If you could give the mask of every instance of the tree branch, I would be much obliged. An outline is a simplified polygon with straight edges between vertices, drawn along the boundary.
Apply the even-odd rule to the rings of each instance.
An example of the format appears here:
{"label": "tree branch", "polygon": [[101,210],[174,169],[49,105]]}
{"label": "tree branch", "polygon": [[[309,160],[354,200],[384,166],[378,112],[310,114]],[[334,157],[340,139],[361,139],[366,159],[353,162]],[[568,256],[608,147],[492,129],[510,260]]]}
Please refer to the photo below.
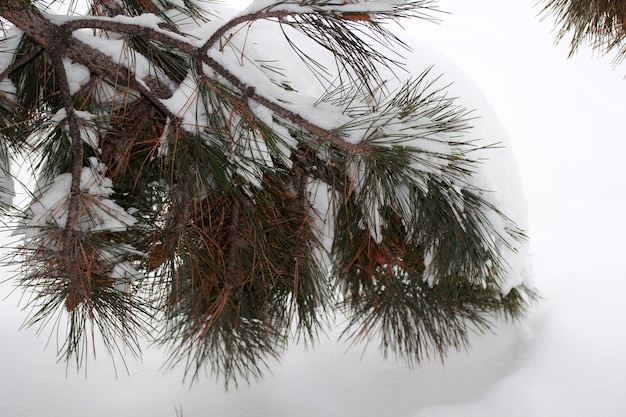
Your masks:
{"label": "tree branch", "polygon": [[224,36],[228,30],[232,29],[241,24],[258,20],[274,18],[283,18],[294,14],[294,12],[282,11],[273,11],[269,12],[265,11],[260,11],[254,13],[240,16],[233,18],[216,30],[210,38],[200,47],[199,52],[201,54],[206,54],[211,47],[218,42],[220,38]]}
{"label": "tree branch", "polygon": [[289,121],[312,133],[316,136],[325,141],[332,143],[342,149],[355,154],[370,154],[371,152],[367,146],[362,143],[352,143],[345,140],[334,130],[328,130],[312,123],[303,117],[256,93],[249,97]]}
{"label": "tree branch", "polygon": [[[183,36],[170,30],[159,31],[152,28],[131,23],[124,23],[110,18],[102,17],[96,17],[98,18],[80,19],[71,20],[61,25],[61,27],[72,32],[82,29],[95,29],[120,33],[127,35],[140,37],[144,40],[158,42],[185,53],[191,55],[195,54],[197,48],[185,41]],[[177,38],[172,37],[170,34],[175,34]]]}
{"label": "tree branch", "polygon": [[55,44],[55,40],[51,38],[50,34],[56,33],[56,26],[43,16],[41,12],[29,1],[17,0],[0,0],[0,15],[12,23],[30,37],[43,48],[46,49]]}
{"label": "tree branch", "polygon": [[258,94],[254,88],[246,84],[222,65],[213,59],[207,56],[201,56],[197,58],[213,69],[218,74],[228,81],[234,87],[242,93],[242,100],[251,99],[266,107],[285,119],[299,126],[317,136],[321,139],[330,142],[347,151],[353,153],[368,154],[369,150],[364,144],[355,144],[345,141],[337,132],[323,128],[307,120],[303,117],[295,113],[262,95]]}
{"label": "tree branch", "polygon": [[172,119],[176,117],[162,102],[157,96],[123,71],[119,64],[114,63],[108,56],[71,36],[63,36],[64,46],[59,43],[58,33],[70,33],[76,30],[87,28],[106,30],[141,37],[145,40],[159,42],[196,58],[197,62],[203,62],[240,91],[244,100],[253,99],[285,119],[303,128],[323,140],[330,142],[351,153],[368,153],[367,146],[347,142],[336,132],[322,128],[268,98],[257,93],[221,64],[206,55],[207,49],[229,29],[246,21],[282,17],[295,13],[285,11],[259,12],[235,18],[217,31],[202,47],[198,48],[180,39],[176,39],[166,33],[142,26],[102,18],[92,19],[78,19],[67,22],[60,26],[55,25],[47,19],[29,2],[9,6],[5,0],[0,3],[0,14],[12,22],[45,49],[52,47],[63,48],[67,57],[97,73],[107,77],[133,89],[145,96],[158,108]]}
{"label": "tree branch", "polygon": [[5,69],[0,75],[0,81],[4,79],[10,75],[14,71],[20,67],[26,64],[38,55],[43,49],[40,45],[35,45],[31,51],[25,55],[16,60]]}
{"label": "tree branch", "polygon": [[[268,19],[282,19],[291,16],[295,16],[312,15],[319,16],[322,11],[320,8],[314,9],[307,7],[301,11],[291,10],[271,10],[272,5],[268,8],[244,15],[238,16],[230,20],[225,24],[216,30],[213,34],[203,45],[200,49],[201,53],[205,53],[215,44],[230,30],[241,24],[249,22]],[[333,17],[340,20],[359,21],[370,21],[368,11],[365,7],[362,11],[354,10],[344,11],[340,10],[341,7],[351,3],[349,0],[344,2],[333,5],[338,10],[327,9],[323,9],[324,14],[329,17]]]}

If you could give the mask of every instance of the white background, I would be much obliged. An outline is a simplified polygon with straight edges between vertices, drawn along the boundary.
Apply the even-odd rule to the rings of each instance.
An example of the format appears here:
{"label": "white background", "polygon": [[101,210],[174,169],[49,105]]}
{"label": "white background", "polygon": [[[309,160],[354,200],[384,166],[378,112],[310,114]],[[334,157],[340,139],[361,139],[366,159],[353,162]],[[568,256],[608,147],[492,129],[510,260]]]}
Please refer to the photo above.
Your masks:
{"label": "white background", "polygon": [[[454,60],[482,89],[509,132],[528,200],[533,276],[545,299],[522,326],[502,325],[495,334],[476,339],[469,353],[452,354],[445,366],[430,362],[412,370],[394,361],[382,361],[375,350],[350,349],[325,339],[314,352],[295,346],[262,382],[225,393],[221,385],[208,378],[191,387],[182,383],[180,373],[159,371],[163,359],[158,352],[147,350],[142,364],[129,362],[130,376],[121,371],[116,378],[104,353],[88,365],[87,374],[66,373],[65,364],[56,364],[54,339],[46,350],[46,337],[37,338],[32,330],[17,331],[24,316],[17,308],[15,295],[0,303],[0,416],[98,416],[176,416],[176,408],[186,416],[314,416],[448,416],[604,416],[626,416],[626,313],[623,300],[626,287],[624,263],[626,248],[626,190],[623,158],[626,151],[626,64],[613,68],[610,57],[600,59],[586,48],[568,61],[566,45],[555,47],[551,19],[540,23],[533,1],[493,0],[440,1],[440,8],[449,12],[438,26],[420,21],[404,22],[405,29]],[[0,290],[7,294],[11,287],[3,283]]]}

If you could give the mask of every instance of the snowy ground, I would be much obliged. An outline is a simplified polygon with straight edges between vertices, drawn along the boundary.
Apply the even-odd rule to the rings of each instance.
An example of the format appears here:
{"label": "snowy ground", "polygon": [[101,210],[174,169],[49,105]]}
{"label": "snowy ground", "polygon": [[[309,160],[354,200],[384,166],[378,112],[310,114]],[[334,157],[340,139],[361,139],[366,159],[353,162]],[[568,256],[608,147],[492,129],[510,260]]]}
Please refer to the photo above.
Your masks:
{"label": "snowy ground", "polygon": [[626,416],[626,308],[622,299],[626,289],[626,272],[622,265],[626,248],[626,175],[622,169],[626,145],[626,65],[612,69],[610,58],[598,59],[585,49],[570,61],[565,47],[554,48],[550,21],[539,22],[531,1],[487,0],[468,2],[443,0],[440,7],[450,12],[439,26],[417,22],[404,24],[415,36],[451,57],[481,87],[509,132],[522,176],[530,211],[531,257],[535,280],[545,298],[522,326],[501,325],[496,334],[475,339],[471,352],[452,355],[445,366],[430,362],[410,371],[401,363],[382,361],[374,348],[365,353],[325,340],[314,352],[295,347],[263,382],[226,393],[219,384],[207,379],[189,389],[175,372],[164,374],[158,370],[163,360],[158,352],[147,351],[142,364],[130,363],[130,377],[121,372],[116,378],[105,355],[89,364],[87,376],[66,373],[64,364],[55,364],[54,340],[46,351],[46,338],[37,338],[32,331],[17,331],[23,317],[13,296],[0,305],[0,416],[174,417],[180,408],[185,416],[359,417],[478,416],[485,417]]}

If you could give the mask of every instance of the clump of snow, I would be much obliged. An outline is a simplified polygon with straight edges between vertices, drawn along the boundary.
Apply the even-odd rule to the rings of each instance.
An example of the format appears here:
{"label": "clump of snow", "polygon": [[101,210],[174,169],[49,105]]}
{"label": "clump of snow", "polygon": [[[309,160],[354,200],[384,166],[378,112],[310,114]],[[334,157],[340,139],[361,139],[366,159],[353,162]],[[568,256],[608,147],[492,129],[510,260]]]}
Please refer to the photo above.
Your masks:
{"label": "clump of snow", "polygon": [[[406,69],[415,75],[432,66],[433,88],[444,88],[448,98],[454,98],[455,103],[471,111],[471,129],[460,138],[475,148],[468,156],[479,162],[474,166],[475,172],[468,179],[468,186],[482,191],[481,196],[507,217],[504,218],[489,209],[486,215],[498,235],[494,236],[496,247],[503,258],[507,273],[500,283],[501,292],[505,295],[513,288],[521,284],[532,285],[528,255],[529,249],[529,241],[516,241],[508,235],[513,223],[526,231],[528,227],[526,199],[514,156],[511,149],[508,133],[484,95],[470,78],[455,64],[439,52],[405,34],[404,39],[412,46],[412,51],[406,53]],[[418,146],[426,146],[430,143],[439,147],[442,142],[420,141]]]}
{"label": "clump of snow", "polygon": [[89,69],[83,65],[73,62],[67,58],[63,58],[63,64],[65,69],[67,80],[69,84],[70,94],[73,95],[77,93],[83,85],[85,85],[89,80],[91,75]]}
{"label": "clump of snow", "polygon": [[[98,149],[98,128],[95,123],[97,117],[90,112],[74,110],[74,114],[78,119],[78,123],[80,130],[80,134],[83,141],[94,149]],[[69,133],[69,127],[67,121],[67,112],[65,108],[61,108],[51,117],[48,123],[52,125],[61,125],[65,131]]]}
{"label": "clump of snow", "polygon": [[238,15],[245,15],[263,11],[283,11],[295,13],[310,13],[314,11],[326,11],[335,14],[339,14],[352,12],[365,13],[388,13],[394,11],[397,7],[405,4],[407,2],[390,0],[384,1],[350,1],[321,3],[314,6],[304,5],[300,2],[295,2],[286,1],[278,2],[274,0],[256,0]]}
{"label": "clump of snow", "polygon": [[[82,169],[80,186],[81,220],[76,227],[85,232],[112,231],[122,231],[135,223],[136,219],[115,202],[108,198],[113,194],[112,181],[104,175],[105,166],[92,157],[92,167],[86,167]],[[45,233],[44,229],[51,226],[63,229],[67,223],[72,179],[72,174],[64,173],[55,178],[54,182],[42,191],[41,195],[33,201],[29,208],[30,216],[26,223],[25,233],[27,238]]]}
{"label": "clump of snow", "polygon": [[[0,207],[8,208],[12,206],[15,195],[15,185],[12,173],[11,172],[11,166],[9,158],[6,154],[7,150],[2,148],[0,151]],[[5,156],[1,154],[5,152]]]}
{"label": "clump of snow", "polygon": [[[133,75],[136,81],[149,90],[144,80],[151,77],[156,73],[160,74],[162,71],[152,64],[142,55],[137,53],[128,46],[127,39],[110,36],[103,37],[99,32],[81,30],[73,32],[73,37],[99,51],[111,59],[115,64],[128,69],[129,73]],[[162,77],[165,82],[167,77]]]}
{"label": "clump of snow", "polygon": [[133,284],[138,281],[144,278],[144,274],[140,271],[130,262],[126,260],[128,254],[143,255],[128,245],[122,244],[118,244],[106,249],[100,250],[98,255],[100,260],[106,265],[112,265],[111,270],[108,277],[113,280],[115,289],[124,293],[130,293]]}
{"label": "clump of snow", "polygon": [[[91,166],[82,168],[80,181],[79,212],[80,219],[74,227],[78,231],[87,234],[102,232],[121,232],[136,223],[136,219],[114,201],[109,198],[114,192],[111,179],[105,176],[106,166],[93,157],[90,160]],[[60,249],[61,242],[48,238],[67,225],[71,195],[72,174],[65,173],[56,177],[29,206],[30,215],[20,232],[25,235],[25,248],[34,249],[43,246],[47,249]],[[142,273],[126,260],[128,254],[142,255],[127,245],[104,242],[105,249],[98,249],[98,257],[109,270],[109,277],[114,283],[115,288],[123,292],[128,292],[132,284],[142,277]]]}
{"label": "clump of snow", "polygon": [[[174,91],[171,97],[161,101],[172,114],[182,119],[182,127],[191,132],[196,132],[199,122],[203,122],[202,118],[207,116],[202,107],[202,103],[198,100],[199,96],[194,76],[190,73]],[[199,126],[207,126],[206,122]]]}
{"label": "clump of snow", "polygon": [[[8,151],[4,144],[0,144],[0,207],[7,208],[12,206],[15,195],[15,184],[11,170],[11,166]],[[4,36],[0,44],[0,73],[6,70],[12,63],[14,58],[14,52],[19,44],[23,33],[14,27],[4,28]],[[0,80],[0,100],[12,99],[16,90],[15,86],[9,78],[6,77]]]}
{"label": "clump of snow", "polygon": [[3,27],[2,30],[4,31],[2,40],[0,43],[0,72],[4,71],[7,68],[13,63],[14,59],[14,52],[17,48],[23,36],[23,32],[13,26],[6,28]]}
{"label": "clump of snow", "polygon": [[[524,197],[508,145],[507,134],[486,101],[464,74],[444,58],[418,43],[411,43],[415,50],[405,53],[407,74],[398,68],[392,69],[381,68],[383,87],[392,94],[404,86],[405,79],[427,73],[421,85],[409,84],[409,88],[424,89],[424,98],[440,90],[441,98],[425,105],[438,106],[442,101],[472,111],[471,130],[462,132],[429,132],[438,123],[426,109],[420,119],[404,120],[381,111],[363,115],[363,121],[369,122],[366,127],[354,121],[360,117],[341,103],[318,99],[329,93],[320,76],[327,82],[339,76],[334,57],[305,36],[288,27],[278,30],[278,22],[256,21],[242,30],[229,32],[220,44],[209,49],[208,55],[233,75],[245,86],[254,86],[254,92],[270,98],[287,110],[330,132],[340,132],[347,146],[372,141],[383,147],[387,141],[414,149],[412,169],[422,174],[447,175],[444,171],[457,152],[469,152],[469,157],[479,161],[472,166],[473,174],[458,180],[450,176],[446,177],[459,195],[462,189],[479,190],[482,198],[507,217],[501,217],[494,209],[484,215],[491,221],[490,243],[500,254],[508,273],[501,277],[500,288],[505,295],[514,287],[528,282],[527,263],[528,244],[515,239],[511,234],[517,224],[523,230],[526,226]],[[186,126],[206,125],[206,112],[198,101],[193,79],[188,79],[179,86],[173,97],[165,102],[170,110],[183,115]],[[388,202],[381,190],[364,190],[361,176],[367,167],[355,156],[353,177],[358,191],[366,193],[372,203],[361,227],[368,229],[375,241],[381,241],[383,225],[379,209]],[[234,157],[239,173],[252,184],[257,184],[259,175],[251,161],[265,162],[265,145],[256,137],[256,146],[244,145],[243,152]],[[299,12],[305,11],[300,4],[257,1],[239,15],[243,15],[268,8]],[[392,1],[381,4],[377,2],[327,6],[332,8],[343,7],[351,11],[370,7],[373,12],[395,7],[400,3]],[[257,103],[252,108],[272,127],[281,126],[269,117],[269,112]],[[307,54],[316,57],[317,74],[305,62]],[[298,45],[304,60],[297,56],[283,34]],[[377,107],[365,102],[368,98],[363,96],[362,108]],[[408,135],[414,139],[401,144],[396,142]],[[462,216],[464,208],[460,206],[458,215]],[[434,65],[432,74],[425,72]],[[213,33],[205,32],[205,40]]]}
{"label": "clump of snow", "polygon": [[126,293],[130,292],[131,285],[134,284],[138,277],[142,277],[142,273],[137,270],[133,265],[128,262],[122,262],[115,265],[110,274],[110,278],[115,281],[115,287],[118,291]]}

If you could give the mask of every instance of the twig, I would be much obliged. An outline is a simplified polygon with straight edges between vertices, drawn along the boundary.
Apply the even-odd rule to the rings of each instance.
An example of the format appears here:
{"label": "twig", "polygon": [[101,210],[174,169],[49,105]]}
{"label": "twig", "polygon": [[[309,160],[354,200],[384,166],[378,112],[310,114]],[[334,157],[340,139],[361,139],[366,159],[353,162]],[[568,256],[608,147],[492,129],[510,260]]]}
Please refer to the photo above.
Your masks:
{"label": "twig", "polygon": [[24,65],[37,56],[43,49],[38,43],[30,52],[20,58],[9,65],[0,75],[0,80],[2,80],[11,74],[15,70],[23,65]]}

